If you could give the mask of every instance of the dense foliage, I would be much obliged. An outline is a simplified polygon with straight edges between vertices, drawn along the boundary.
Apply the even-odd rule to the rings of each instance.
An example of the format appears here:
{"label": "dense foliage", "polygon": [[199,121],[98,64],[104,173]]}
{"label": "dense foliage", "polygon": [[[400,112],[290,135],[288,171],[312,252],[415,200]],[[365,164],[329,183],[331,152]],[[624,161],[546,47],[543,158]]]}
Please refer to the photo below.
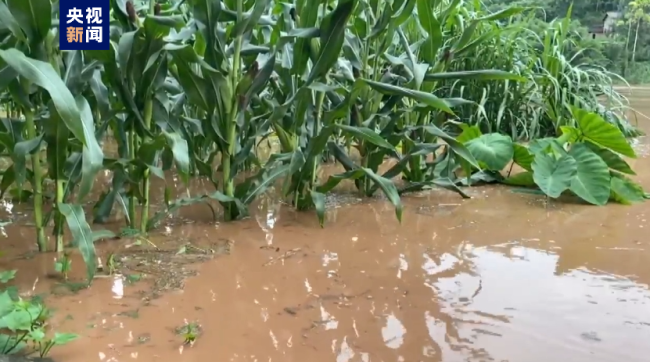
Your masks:
{"label": "dense foliage", "polygon": [[[111,233],[92,229],[82,207],[99,171],[112,173],[112,184],[93,205],[92,222],[102,224],[116,207],[124,209],[127,232],[145,235],[166,213],[195,202],[215,200],[221,204],[225,221],[246,217],[250,204],[279,181],[284,195],[299,210],[314,208],[322,225],[327,195],[343,180],[353,180],[360,193],[368,197],[382,192],[402,219],[401,193],[436,187],[448,188],[467,198],[462,186],[493,182],[537,187],[551,199],[568,193],[597,206],[612,200],[624,203],[644,200],[644,191],[622,174],[633,174],[621,156],[636,157],[625,138],[640,134],[624,117],[625,99],[612,89],[610,75],[606,70],[574,63],[581,53],[574,45],[570,16],[560,18],[535,30],[529,26],[537,10],[516,6],[490,12],[479,1],[445,0],[359,0],[275,2],[271,0],[199,0],[152,2],[111,1],[111,48],[106,51],[59,51],[58,46],[58,7],[49,0],[0,0],[0,88],[5,115],[0,126],[0,146],[12,165],[3,172],[0,193],[33,202],[38,247],[47,251],[46,227],[53,223],[57,251],[64,251],[64,225],[86,261],[89,281],[96,272],[95,240]],[[150,177],[164,178],[173,167],[184,183],[194,176],[209,180],[215,192],[174,200],[165,189],[166,210],[150,216]],[[322,162],[332,158],[346,170],[325,180],[317,179]],[[257,151],[262,139],[276,138],[281,149],[264,160]],[[104,155],[101,145],[111,134],[119,149],[116,156]],[[499,173],[513,161],[527,171],[513,176]],[[392,160],[386,172],[378,168],[388,160]],[[51,18],[31,14],[52,14]]]}
{"label": "dense foliage", "polygon": [[[488,7],[493,11],[512,6],[530,6],[538,9],[534,14],[533,29],[539,29],[543,28],[554,19],[565,15],[570,6],[573,6],[572,38],[576,45],[576,51],[580,49],[584,50],[578,61],[582,63],[601,66],[623,77],[629,82],[635,84],[644,84],[650,82],[650,0],[542,0],[538,1],[526,0],[507,1],[503,0],[484,0]],[[612,32],[605,35],[600,35],[607,12],[620,12],[620,17],[613,22],[614,27]]]}

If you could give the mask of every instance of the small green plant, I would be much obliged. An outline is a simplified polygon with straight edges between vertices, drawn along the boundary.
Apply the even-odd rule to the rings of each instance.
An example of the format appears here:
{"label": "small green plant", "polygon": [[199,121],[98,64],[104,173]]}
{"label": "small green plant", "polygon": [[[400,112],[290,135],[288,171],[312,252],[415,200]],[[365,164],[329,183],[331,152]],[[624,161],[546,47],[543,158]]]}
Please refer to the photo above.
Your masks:
{"label": "small green plant", "polygon": [[200,335],[202,331],[201,325],[195,322],[188,323],[184,324],[184,325],[176,328],[176,333],[183,337],[183,344],[186,345],[192,346]]}
{"label": "small green plant", "polygon": [[191,345],[193,345],[197,337],[197,336],[193,331],[187,330],[189,331],[184,334],[184,344]]}
{"label": "small green plant", "polygon": [[110,253],[106,263],[107,265],[107,270],[109,275],[111,275],[115,274],[117,265],[117,263],[115,259],[115,255],[114,253]]}
{"label": "small green plant", "polygon": [[[63,333],[54,333],[53,338],[47,338],[46,330],[51,313],[37,298],[26,300],[19,297],[14,287],[8,287],[0,293],[0,355],[14,354],[22,351],[30,343],[33,348],[33,353],[37,353],[41,358],[46,356],[53,346],[66,344],[78,338],[77,334]],[[0,272],[3,283],[12,279],[16,270]]]}
{"label": "small green plant", "polygon": [[56,259],[55,264],[55,271],[62,274],[63,277],[66,282],[68,279],[68,274],[71,270],[71,266],[72,262],[69,252],[66,251],[61,254],[61,256]]}

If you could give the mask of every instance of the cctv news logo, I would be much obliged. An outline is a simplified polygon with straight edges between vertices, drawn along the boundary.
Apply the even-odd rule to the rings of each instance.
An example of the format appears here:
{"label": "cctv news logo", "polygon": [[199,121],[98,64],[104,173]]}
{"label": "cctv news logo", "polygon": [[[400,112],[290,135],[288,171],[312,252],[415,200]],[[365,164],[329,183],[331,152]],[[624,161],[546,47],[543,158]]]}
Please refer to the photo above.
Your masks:
{"label": "cctv news logo", "polygon": [[61,50],[107,50],[110,48],[109,43],[109,38],[110,32],[109,27],[110,19],[109,0],[59,0],[59,38]]}

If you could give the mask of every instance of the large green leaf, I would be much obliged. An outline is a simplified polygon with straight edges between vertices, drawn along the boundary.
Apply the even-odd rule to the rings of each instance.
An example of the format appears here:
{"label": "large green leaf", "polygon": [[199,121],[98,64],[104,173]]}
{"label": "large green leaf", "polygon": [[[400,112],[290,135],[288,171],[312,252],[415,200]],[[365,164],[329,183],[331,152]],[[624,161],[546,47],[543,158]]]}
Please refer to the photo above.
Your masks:
{"label": "large green leaf", "polygon": [[311,193],[311,199],[316,211],[320,226],[322,227],[324,226],[324,222],[326,207],[326,194],[312,190]]}
{"label": "large green leaf", "polygon": [[91,192],[97,173],[102,169],[104,156],[101,148],[98,143],[94,133],[94,120],[92,111],[87,101],[83,96],[79,95],[75,100],[77,107],[80,111],[81,120],[84,126],[84,130],[86,142],[83,148],[82,155],[82,175],[76,199],[80,202]]}
{"label": "large green leaf", "polygon": [[320,28],[320,51],[316,61],[306,81],[305,86],[308,86],[320,77],[325,75],[337,62],[343,46],[345,31],[348,20],[356,5],[357,0],[340,0],[335,10],[326,16],[322,21]]}
{"label": "large green leaf", "polygon": [[465,146],[479,162],[483,162],[490,170],[499,171],[505,167],[513,158],[514,151],[512,139],[508,136],[495,133],[485,134],[468,142]]}
{"label": "large green leaf", "polygon": [[479,127],[475,125],[474,126],[470,126],[466,124],[461,124],[460,126],[462,130],[461,134],[456,137],[456,140],[464,144],[465,144],[474,139],[479,138],[482,134]]}
{"label": "large green leaf", "polygon": [[64,216],[73,238],[72,242],[74,246],[77,246],[86,265],[86,270],[88,281],[90,284],[94,277],[97,268],[96,261],[97,257],[93,239],[93,235],[90,227],[86,221],[84,211],[80,205],[74,205],[61,203],[57,205],[58,209]]}
{"label": "large green leaf", "polygon": [[425,60],[431,65],[435,64],[437,60],[437,53],[443,41],[441,26],[434,13],[437,1],[435,0],[417,0],[417,10],[420,23],[428,35],[421,47],[421,51],[420,53]]}
{"label": "large green leaf", "polygon": [[461,105],[473,104],[473,102],[460,98],[451,98],[445,99],[439,98],[430,93],[410,89],[390,84],[375,81],[367,79],[361,80],[380,93],[390,95],[396,95],[410,98],[427,105],[435,109],[440,110],[453,115],[454,114],[451,108]]}
{"label": "large green leaf", "polygon": [[385,148],[390,150],[394,150],[395,148],[377,133],[374,131],[366,127],[356,127],[345,125],[336,125],[336,127],[340,129],[345,133],[352,135],[360,140],[371,143],[377,146]]}
{"label": "large green leaf", "polygon": [[448,144],[450,148],[453,152],[471,165],[478,169],[482,169],[476,159],[472,154],[464,145],[448,134],[433,124],[422,127],[425,131],[442,139]]}
{"label": "large green leaf", "polygon": [[[330,191],[343,180],[355,180],[363,177],[367,177],[380,188],[388,199],[394,206],[397,219],[401,222],[403,208],[399,194],[393,182],[388,179],[378,175],[368,168],[359,168],[342,173],[330,176],[326,182],[322,185],[317,187],[315,191],[319,193],[325,194]],[[319,214],[319,220],[321,220],[321,216]]]}
{"label": "large green leaf", "polygon": [[28,154],[32,154],[38,150],[40,151],[40,146],[43,139],[44,134],[42,134],[32,139],[23,141],[17,142],[14,147],[13,151],[12,158],[14,164],[15,174],[15,178],[16,184],[20,187],[24,181],[27,173],[26,164]]}
{"label": "large green leaf", "polygon": [[177,61],[178,69],[178,80],[190,101],[195,105],[206,111],[213,109],[215,102],[215,93],[210,91],[209,82],[203,78],[195,74],[190,67]]}
{"label": "large green leaf", "polygon": [[610,197],[610,190],[611,178],[609,168],[603,159],[601,158],[588,147],[584,144],[579,143],[574,145],[569,152],[569,155],[575,159],[576,163],[577,172],[571,183],[570,190],[585,201],[595,205],[605,205]]}
{"label": "large green leaf", "polygon": [[636,154],[619,129],[612,124],[606,121],[598,114],[574,107],[572,111],[573,116],[577,122],[583,137],[589,141],[610,150],[632,158],[636,158]]}
{"label": "large green leaf", "polygon": [[502,181],[505,184],[513,186],[530,187],[536,185],[533,177],[533,173],[529,171],[525,171],[511,176]]}
{"label": "large green leaf", "polygon": [[16,20],[27,36],[31,44],[36,44],[44,40],[51,27],[52,21],[51,12],[52,14],[52,6],[50,0],[7,0],[7,5]]}
{"label": "large green leaf", "polygon": [[25,35],[22,30],[20,26],[11,12],[7,6],[4,2],[0,1],[0,23],[7,27],[18,40],[25,41]]}
{"label": "large green leaf", "polygon": [[513,160],[516,164],[528,171],[532,171],[531,165],[534,160],[534,156],[529,150],[526,146],[519,144],[513,144],[514,149]]}
{"label": "large green leaf", "polygon": [[611,176],[611,192],[610,196],[612,200],[625,205],[629,205],[638,202],[646,201],[645,193],[642,187],[630,179],[621,174],[612,171]]}
{"label": "large green leaf", "polygon": [[241,34],[246,33],[252,30],[257,26],[260,19],[266,10],[269,4],[270,4],[270,0],[256,0],[254,4],[252,12],[243,20],[235,25],[234,31],[234,35],[238,36]]}
{"label": "large green leaf", "polygon": [[[400,26],[410,18],[413,16],[413,12],[416,6],[417,0],[404,0],[401,7],[393,14],[392,19],[392,23],[395,26]],[[395,2],[394,6],[399,3]]]}
{"label": "large green leaf", "polygon": [[105,119],[109,118],[110,106],[108,89],[102,80],[102,72],[97,69],[94,72],[92,77],[89,81],[89,85],[90,89],[94,96],[96,104],[102,118]]}
{"label": "large green leaf", "polygon": [[130,64],[134,63],[131,56],[134,46],[134,42],[138,31],[132,31],[130,32],[126,32],[121,35],[118,42],[117,54],[117,58],[119,63],[120,70],[124,77],[132,77]]}
{"label": "large green leaf", "polygon": [[632,175],[636,175],[636,174],[625,160],[617,154],[613,152],[608,149],[604,148],[590,142],[583,143],[588,147],[595,153],[602,158],[605,163],[612,169],[626,174]]}
{"label": "large green leaf", "polygon": [[181,175],[183,180],[187,183],[189,181],[188,179],[190,163],[189,152],[187,141],[181,137],[178,133],[171,133],[163,131],[163,133],[172,152],[176,166]]}
{"label": "large green leaf", "polygon": [[59,115],[73,135],[85,145],[87,141],[85,136],[93,133],[85,127],[81,119],[80,113],[74,98],[51,64],[26,57],[23,53],[16,49],[10,49],[6,50],[0,50],[0,57],[22,77],[45,89],[49,94]]}
{"label": "large green leaf", "polygon": [[195,49],[190,45],[181,45],[169,43],[164,45],[163,49],[172,55],[176,62],[183,64],[190,63],[197,63],[201,68],[206,70],[210,72],[216,72],[218,71],[207,63],[197,54]]}
{"label": "large green leaf", "polygon": [[276,58],[275,54],[265,61],[264,65],[254,78],[250,87],[246,93],[247,99],[250,99],[252,95],[262,92],[270,79],[273,73],[276,62]]}
{"label": "large green leaf", "polygon": [[429,73],[425,75],[425,81],[454,80],[479,80],[483,81],[488,80],[506,80],[525,81],[526,78],[509,72],[493,69],[488,69],[484,70],[473,70],[453,72],[445,72]]}
{"label": "large green leaf", "polygon": [[552,156],[542,152],[535,154],[535,159],[532,164],[533,176],[535,182],[542,191],[548,196],[552,198],[557,198],[570,187],[573,179],[577,172],[576,160],[572,157],[567,155],[563,155],[557,159]]}
{"label": "large green leaf", "polygon": [[452,47],[452,52],[460,54],[472,39],[474,39],[474,34],[480,22],[478,20],[474,20],[468,24],[462,31],[462,35],[457,39],[455,43]]}
{"label": "large green leaf", "polygon": [[[304,76],[308,62],[310,58],[310,50],[311,36],[297,36],[293,49],[293,66],[290,66],[291,74],[300,76]],[[308,29],[316,26],[319,17],[320,3],[311,1],[302,1],[301,6],[296,6],[297,14],[297,27],[303,29]],[[290,36],[293,32],[289,32]]]}

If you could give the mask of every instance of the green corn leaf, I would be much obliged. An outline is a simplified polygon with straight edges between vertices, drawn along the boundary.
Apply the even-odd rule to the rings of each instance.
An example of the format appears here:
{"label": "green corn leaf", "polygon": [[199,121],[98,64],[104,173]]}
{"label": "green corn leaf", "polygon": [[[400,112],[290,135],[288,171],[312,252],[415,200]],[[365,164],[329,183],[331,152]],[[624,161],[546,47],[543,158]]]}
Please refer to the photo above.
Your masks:
{"label": "green corn leaf", "polygon": [[0,50],[0,57],[22,77],[46,90],[49,94],[59,115],[73,135],[84,144],[86,144],[88,135],[94,135],[81,120],[81,115],[74,98],[64,83],[53,68],[51,64],[26,57],[23,53],[16,49],[9,49],[7,50]]}
{"label": "green corn leaf", "polygon": [[322,22],[320,29],[320,52],[314,65],[307,79],[305,86],[308,86],[320,77],[324,75],[336,64],[342,49],[347,22],[353,11],[358,0],[341,0],[334,11],[327,15]]}
{"label": "green corn leaf", "polygon": [[13,15],[16,21],[25,33],[31,44],[38,44],[44,40],[50,30],[52,23],[52,18],[50,14],[52,13],[52,5],[50,0],[7,0],[7,6]]}
{"label": "green corn leaf", "polygon": [[83,147],[82,156],[82,176],[76,201],[80,202],[89,194],[92,189],[97,173],[102,169],[104,156],[101,148],[95,137],[95,124],[91,108],[86,99],[82,96],[78,96],[75,100],[77,106],[80,111],[81,119],[84,125],[84,129],[86,133],[86,143]]}
{"label": "green corn leaf", "polygon": [[89,284],[92,283],[97,267],[96,262],[97,257],[92,232],[90,227],[85,218],[84,210],[82,209],[81,205],[74,205],[61,203],[57,205],[58,209],[65,218],[73,238],[72,244],[80,249],[79,250],[86,265],[86,272]]}

